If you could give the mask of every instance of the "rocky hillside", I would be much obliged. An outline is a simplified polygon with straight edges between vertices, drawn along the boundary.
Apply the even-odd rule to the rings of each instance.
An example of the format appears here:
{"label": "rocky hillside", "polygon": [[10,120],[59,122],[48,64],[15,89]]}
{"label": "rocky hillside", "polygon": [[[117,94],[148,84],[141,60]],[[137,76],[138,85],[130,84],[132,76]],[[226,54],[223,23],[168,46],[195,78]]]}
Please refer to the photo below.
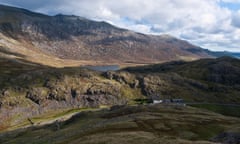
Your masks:
{"label": "rocky hillside", "polygon": [[[80,67],[64,68],[53,68],[39,65],[25,61],[25,62],[6,59],[0,59],[1,68],[0,75],[0,123],[1,129],[5,129],[13,125],[26,119],[26,117],[32,117],[53,111],[76,108],[96,108],[106,106],[129,104],[137,104],[139,99],[164,99],[181,98],[188,102],[232,103],[235,104],[240,104],[240,81],[238,76],[240,75],[240,60],[227,57],[222,57],[224,58],[200,60],[192,62],[181,62],[181,61],[142,67],[129,68],[118,71],[106,72],[98,72],[85,69]],[[17,113],[19,117],[15,117]]]}
{"label": "rocky hillside", "polygon": [[26,57],[28,57],[34,52],[39,59],[30,58],[28,59],[34,62],[42,63],[46,62],[40,57],[53,57],[53,63],[58,58],[64,59],[83,60],[99,61],[123,63],[150,63],[182,59],[187,60],[191,60],[206,57],[211,57],[211,55],[206,51],[185,41],[166,35],[158,36],[146,35],[123,29],[118,28],[105,22],[98,22],[75,16],[58,15],[54,16],[49,16],[37,13],[31,12],[27,10],[0,5],[0,39],[1,37],[0,46],[1,46],[10,51],[15,51],[18,53],[24,53],[20,50],[16,50],[19,45],[24,48]]}

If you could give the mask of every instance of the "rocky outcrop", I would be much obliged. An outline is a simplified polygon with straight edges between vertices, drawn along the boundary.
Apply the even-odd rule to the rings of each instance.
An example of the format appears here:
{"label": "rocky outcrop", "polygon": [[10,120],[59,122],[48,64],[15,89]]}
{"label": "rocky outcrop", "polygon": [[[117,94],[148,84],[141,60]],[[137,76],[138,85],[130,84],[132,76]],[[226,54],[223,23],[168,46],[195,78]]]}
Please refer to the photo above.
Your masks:
{"label": "rocky outcrop", "polygon": [[[72,108],[87,108],[118,105],[132,104],[136,104],[136,100],[147,99],[167,99],[180,98],[190,102],[235,103],[239,104],[240,92],[239,82],[234,79],[223,71],[215,71],[216,64],[220,67],[226,65],[233,69],[234,75],[240,75],[238,71],[240,64],[239,60],[230,58],[220,58],[216,59],[201,60],[193,62],[178,62],[147,66],[131,68],[117,71],[101,72],[92,71],[84,68],[59,68],[35,67],[31,65],[22,65],[22,67],[17,67],[14,65],[2,65],[2,70],[0,74],[4,78],[0,80],[0,110],[5,112],[0,112],[0,116],[3,120],[16,118],[13,116],[17,113],[22,116],[16,121],[22,120],[25,118],[39,115],[46,112],[55,111]],[[212,74],[225,75],[225,81],[234,82],[230,84],[224,82],[220,83],[217,81],[211,81],[207,78]],[[21,69],[27,67],[29,69]]]}
{"label": "rocky outcrop", "polygon": [[[45,69],[34,71],[27,73],[23,73],[15,77],[10,75],[8,84],[0,88],[0,128],[8,127],[19,122],[26,120],[27,117],[32,117],[49,112],[60,111],[65,109],[84,108],[97,108],[102,106],[123,105],[127,104],[130,100],[128,97],[129,93],[124,94],[123,90],[130,89],[127,85],[123,85],[115,81],[103,79],[99,73],[79,68],[71,69],[73,68],[66,68],[64,69]],[[7,82],[0,79],[3,83],[7,83]],[[16,114],[20,116],[16,117]],[[7,120],[10,123],[6,123]]]}

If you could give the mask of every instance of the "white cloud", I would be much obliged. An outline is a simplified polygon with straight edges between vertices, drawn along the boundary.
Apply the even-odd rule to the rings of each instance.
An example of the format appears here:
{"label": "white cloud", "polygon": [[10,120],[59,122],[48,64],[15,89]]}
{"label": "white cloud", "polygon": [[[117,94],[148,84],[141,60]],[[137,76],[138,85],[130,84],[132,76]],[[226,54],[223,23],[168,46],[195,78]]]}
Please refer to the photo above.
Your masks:
{"label": "white cloud", "polygon": [[232,19],[232,25],[236,27],[240,28],[240,9],[239,11],[233,14]]}
{"label": "white cloud", "polygon": [[45,4],[39,4],[42,2],[38,2],[38,6],[35,4],[27,4],[29,3],[33,3],[32,0],[0,0],[0,2],[11,3],[9,2],[14,2],[23,7],[32,8],[32,10],[37,10],[45,13],[52,14],[62,13],[65,14],[73,14],[97,20],[104,20],[118,26],[145,33],[160,34],[166,33],[181,38],[188,40],[197,45],[214,50],[227,50],[240,51],[240,39],[239,35],[240,23],[240,11],[237,12],[228,7],[224,7],[221,3],[240,3],[240,0],[182,0],[184,1],[176,0],[123,0],[119,1],[113,0],[53,0],[49,4],[44,0]]}
{"label": "white cloud", "polygon": [[240,3],[240,1],[238,0],[221,0],[222,2],[229,3]]}

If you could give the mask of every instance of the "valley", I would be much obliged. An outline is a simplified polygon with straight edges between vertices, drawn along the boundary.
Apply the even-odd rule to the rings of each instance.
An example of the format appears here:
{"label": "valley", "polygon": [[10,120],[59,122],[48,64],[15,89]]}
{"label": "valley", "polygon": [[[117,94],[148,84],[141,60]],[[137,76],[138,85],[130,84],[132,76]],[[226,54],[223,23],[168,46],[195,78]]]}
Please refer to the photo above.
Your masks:
{"label": "valley", "polygon": [[[218,143],[229,144],[239,143],[240,139],[240,61],[237,57],[240,53],[222,52],[216,52],[205,49],[167,34],[159,35],[150,35],[138,33],[130,30],[120,28],[103,21],[96,21],[78,16],[60,14],[52,16],[34,12],[24,9],[0,5],[0,144],[34,143],[59,144],[71,143],[102,144],[109,143],[114,144],[121,143],[132,144],[157,143],[170,144],[174,143],[185,144],[214,144]],[[169,101],[165,103],[153,104],[153,101]],[[185,101],[181,104],[170,102],[175,100]]]}

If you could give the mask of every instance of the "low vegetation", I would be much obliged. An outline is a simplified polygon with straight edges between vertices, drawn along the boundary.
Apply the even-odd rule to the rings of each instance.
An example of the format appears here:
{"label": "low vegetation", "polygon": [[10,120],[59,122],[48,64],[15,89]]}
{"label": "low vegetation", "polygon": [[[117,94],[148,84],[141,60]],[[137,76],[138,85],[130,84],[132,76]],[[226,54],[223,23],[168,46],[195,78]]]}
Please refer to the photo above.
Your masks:
{"label": "low vegetation", "polygon": [[79,113],[68,120],[63,122],[55,122],[46,126],[32,127],[6,133],[0,134],[0,141],[2,144],[13,143],[50,143],[62,144],[67,143],[71,144],[78,143],[89,143],[93,144],[106,143],[116,144],[114,143],[122,143],[131,144],[138,143],[142,144],[147,143],[159,144],[172,143],[180,143],[184,144],[191,143],[201,144],[214,143],[210,140],[224,132],[230,132],[235,133],[240,130],[240,120],[235,118],[227,117],[207,111],[188,107],[169,105],[151,105],[141,106],[124,106],[108,110],[104,110],[92,112],[88,111]]}
{"label": "low vegetation", "polygon": [[240,117],[240,106],[238,105],[229,105],[213,104],[190,104],[190,106],[198,108],[206,109],[214,112],[222,114],[228,116]]}
{"label": "low vegetation", "polygon": [[[1,137],[2,143],[11,143],[36,141],[40,143],[52,143],[51,139],[57,143],[97,143],[116,142],[113,137],[122,143],[144,143],[149,140],[152,143],[194,143],[212,143],[208,141],[215,136],[224,132],[239,133],[238,118],[228,118],[221,115],[206,111],[187,107],[171,106],[153,106],[123,107],[112,108],[112,111],[90,112],[83,112],[67,121],[54,123],[57,119],[65,115],[70,115],[82,110],[84,108],[89,109],[108,108],[114,105],[126,105],[147,104],[154,99],[169,99],[180,98],[189,103],[202,103],[203,105],[196,106],[217,112],[225,115],[236,116],[240,115],[236,112],[240,109],[225,108],[211,105],[210,107],[203,103],[213,103],[222,104],[226,103],[239,104],[240,100],[240,88],[235,76],[240,75],[239,70],[239,60],[228,58],[219,58],[221,59],[203,60],[188,63],[184,62],[176,62],[157,65],[123,69],[118,71],[104,72],[98,72],[79,67],[53,68],[39,65],[23,64],[19,65],[17,61],[12,61],[2,60],[0,75],[1,76],[0,83],[0,131],[12,130],[27,126],[34,124],[34,127],[15,131],[9,133],[9,139]],[[233,73],[229,74],[217,69],[224,65],[227,71],[228,67]],[[101,137],[105,137],[99,141],[96,140]],[[41,126],[41,124],[47,124],[47,126]],[[194,76],[199,74],[203,77]],[[44,133],[45,137],[40,134]]]}

